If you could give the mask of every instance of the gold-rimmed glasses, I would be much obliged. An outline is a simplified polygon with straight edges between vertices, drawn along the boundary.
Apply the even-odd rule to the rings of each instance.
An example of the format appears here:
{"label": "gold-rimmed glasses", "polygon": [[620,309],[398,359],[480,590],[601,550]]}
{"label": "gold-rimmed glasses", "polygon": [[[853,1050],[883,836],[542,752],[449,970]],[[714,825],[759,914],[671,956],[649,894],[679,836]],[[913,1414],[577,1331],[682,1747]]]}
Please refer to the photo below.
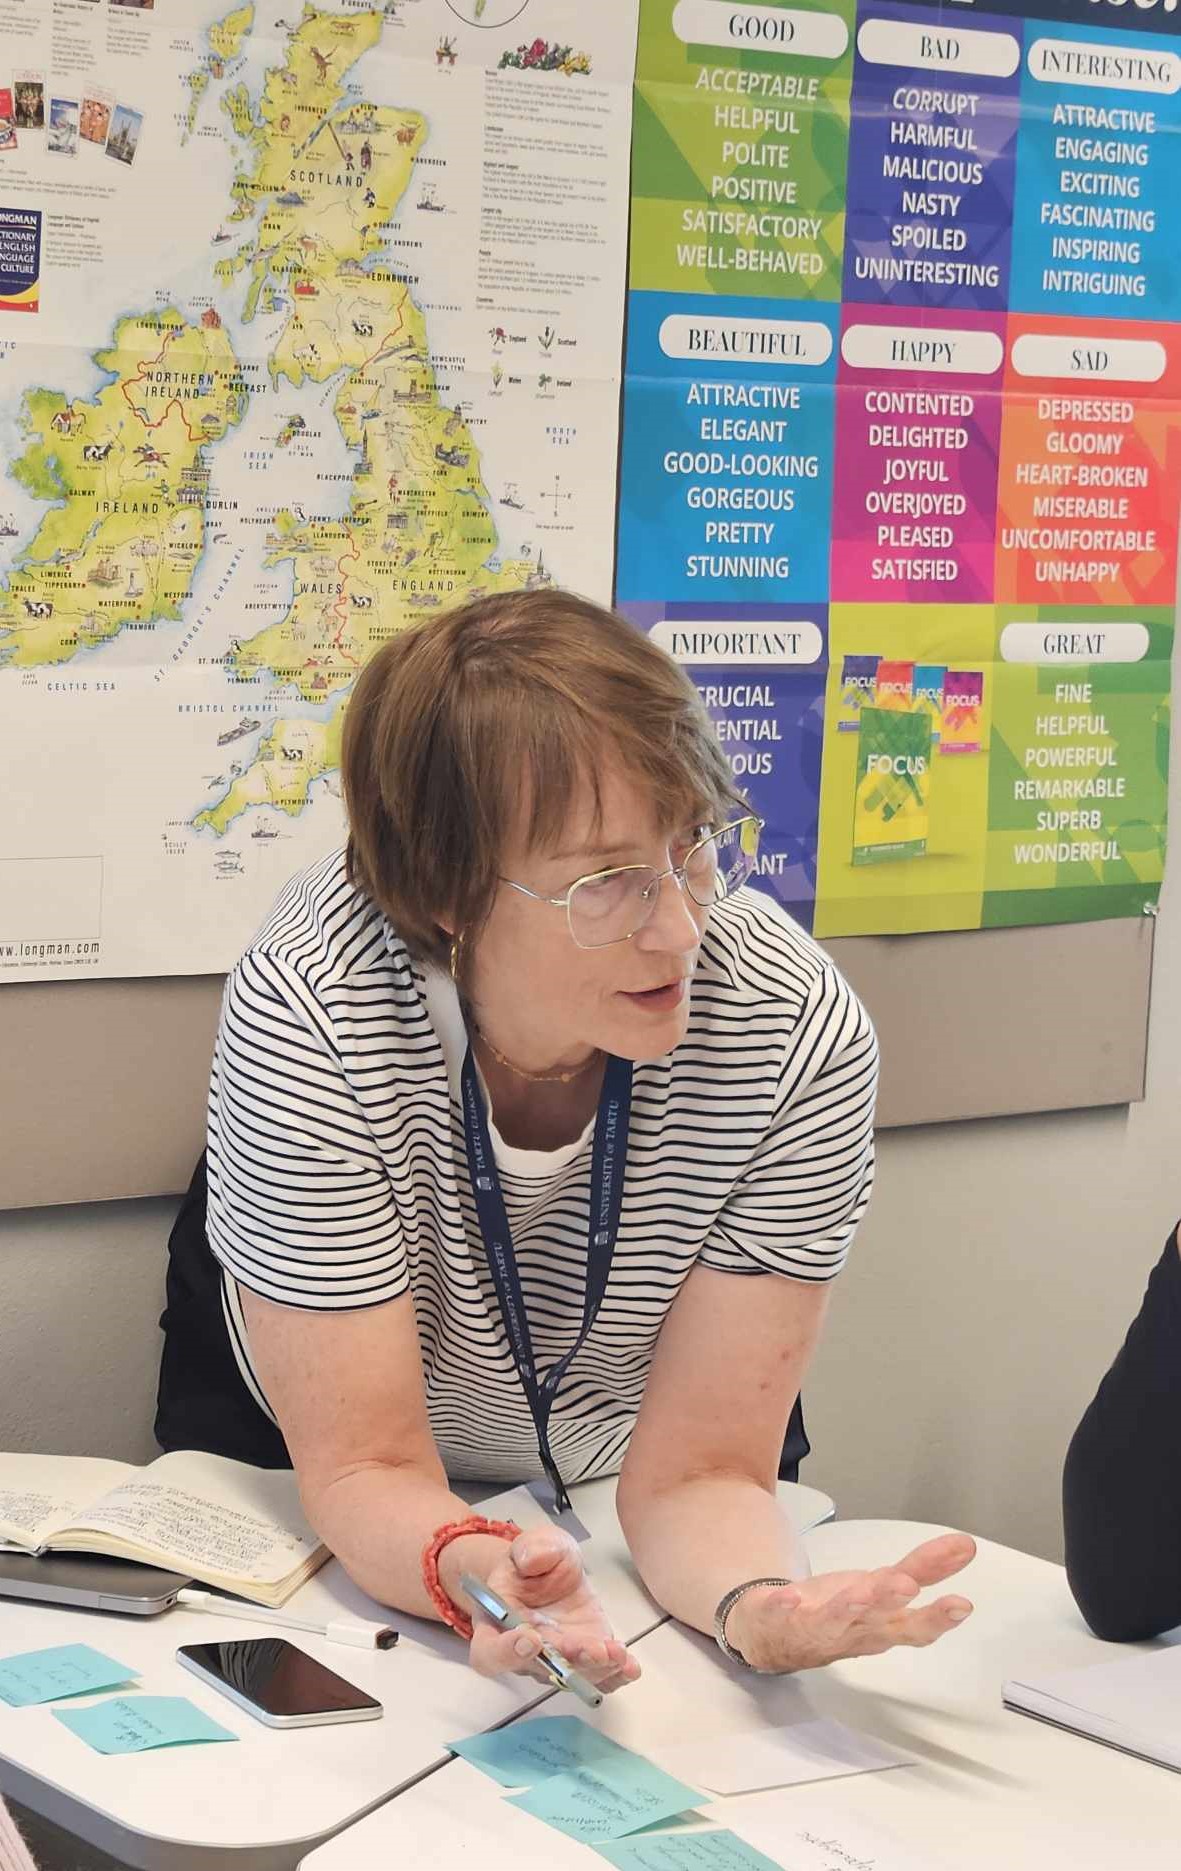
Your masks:
{"label": "gold-rimmed glasses", "polygon": [[670,876],[700,907],[711,907],[742,886],[755,870],[763,821],[752,813],[703,836],[688,849],[680,863],[661,870],[642,864],[619,866],[580,877],[560,896],[548,896],[508,878],[501,879],[507,886],[532,899],[565,910],[570,934],[576,945],[589,950],[629,940],[653,917],[662,880]]}

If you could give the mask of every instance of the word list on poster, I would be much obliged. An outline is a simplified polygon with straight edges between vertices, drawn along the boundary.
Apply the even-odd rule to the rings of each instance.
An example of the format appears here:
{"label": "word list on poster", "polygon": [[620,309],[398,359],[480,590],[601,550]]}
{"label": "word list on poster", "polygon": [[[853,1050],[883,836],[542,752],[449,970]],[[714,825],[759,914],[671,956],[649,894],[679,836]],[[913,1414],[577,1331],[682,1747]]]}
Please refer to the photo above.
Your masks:
{"label": "word list on poster", "polygon": [[[1090,682],[1064,679],[1053,684],[1052,703],[1034,717],[1034,736],[1023,752],[1028,777],[1013,780],[1014,800],[1023,804],[1053,790],[1085,796],[1088,801],[1122,801],[1126,793],[1126,780],[1118,771],[1118,753]],[[1094,864],[1116,861],[1122,854],[1118,840],[1104,833],[1105,811],[1099,803],[1042,806],[1037,812],[1034,837],[1013,842],[1012,858],[1015,865]],[[1056,789],[1044,786],[1045,777],[1083,782]]]}

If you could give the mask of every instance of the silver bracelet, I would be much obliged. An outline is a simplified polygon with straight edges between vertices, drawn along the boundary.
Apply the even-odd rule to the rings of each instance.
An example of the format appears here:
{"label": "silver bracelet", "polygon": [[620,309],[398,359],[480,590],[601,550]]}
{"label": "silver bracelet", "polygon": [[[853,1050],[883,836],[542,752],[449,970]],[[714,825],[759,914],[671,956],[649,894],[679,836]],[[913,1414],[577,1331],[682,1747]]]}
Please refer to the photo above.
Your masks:
{"label": "silver bracelet", "polygon": [[779,1588],[794,1585],[794,1580],[778,1577],[768,1577],[748,1580],[731,1589],[720,1601],[714,1614],[713,1633],[717,1645],[730,1660],[748,1667],[753,1667],[743,1655],[729,1643],[726,1634],[726,1623],[731,1612],[740,1599],[749,1591],[761,1587]]}

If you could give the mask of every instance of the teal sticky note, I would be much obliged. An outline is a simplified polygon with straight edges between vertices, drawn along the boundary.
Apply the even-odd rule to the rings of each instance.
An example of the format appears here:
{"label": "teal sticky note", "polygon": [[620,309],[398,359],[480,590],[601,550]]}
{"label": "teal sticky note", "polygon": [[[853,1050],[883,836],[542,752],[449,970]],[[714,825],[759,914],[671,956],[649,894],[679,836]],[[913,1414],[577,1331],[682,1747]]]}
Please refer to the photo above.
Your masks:
{"label": "teal sticky note", "polygon": [[85,1644],[70,1644],[20,1654],[0,1660],[0,1699],[14,1707],[23,1707],[114,1688],[136,1679],[137,1672]]}
{"label": "teal sticky note", "polygon": [[585,1765],[593,1765],[630,1753],[576,1716],[556,1716],[515,1722],[504,1728],[447,1744],[450,1750],[475,1766],[502,1786],[510,1788],[530,1788],[544,1780]]}
{"label": "teal sticky note", "polygon": [[595,1847],[596,1851],[619,1871],[783,1871],[783,1867],[752,1847],[730,1830],[680,1832],[629,1838]]}
{"label": "teal sticky note", "polygon": [[79,1710],[52,1710],[53,1715],[96,1751],[109,1755],[136,1752],[193,1743],[237,1741],[237,1736],[214,1721],[187,1699],[177,1697],[135,1696],[109,1699]]}
{"label": "teal sticky note", "polygon": [[618,1839],[697,1805],[703,1796],[638,1756],[621,1750],[622,1758],[599,1762],[596,1767],[583,1767],[550,1778],[509,1802],[568,1835],[587,1843]]}
{"label": "teal sticky note", "polygon": [[695,1811],[687,1811],[677,1815],[667,1817],[641,1828],[637,1832],[628,1835],[629,1840],[641,1839],[649,1833],[666,1834],[673,1829],[702,1826],[700,1814]]}

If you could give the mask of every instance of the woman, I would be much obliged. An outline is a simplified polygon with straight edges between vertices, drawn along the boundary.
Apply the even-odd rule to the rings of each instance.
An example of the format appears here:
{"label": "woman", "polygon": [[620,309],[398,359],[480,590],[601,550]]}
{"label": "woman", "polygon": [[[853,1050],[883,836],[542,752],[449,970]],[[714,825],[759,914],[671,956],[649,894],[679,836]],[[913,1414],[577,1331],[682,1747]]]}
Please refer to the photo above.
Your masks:
{"label": "woman", "polygon": [[[245,1385],[282,1430],[312,1523],[359,1583],[379,1599],[471,1632],[463,1572],[551,1622],[547,1634],[607,1689],[638,1674],[588,1589],[575,1543],[557,1529],[519,1538],[470,1516],[446,1475],[508,1482],[545,1472],[554,1487],[618,1471],[618,1514],[640,1574],[664,1607],[758,1669],[783,1670],[937,1637],[971,1610],[956,1597],[910,1612],[915,1592],[967,1563],[969,1540],[935,1541],[882,1573],[812,1579],[775,1500],[776,1462],[828,1297],[870,1193],[877,1044],[865,1013],[826,957],[764,896],[746,891],[758,835],[693,686],[665,654],[616,616],[566,594],[541,591],[483,599],[393,639],[357,682],[342,753],[350,846],[293,881],[229,982],[216,1054],[209,1117],[209,1240],[224,1277],[224,1313]],[[481,1671],[531,1670],[541,1638],[478,1627],[470,1655]],[[209,1267],[175,1274],[168,1321],[174,1334],[210,1287]],[[168,1408],[161,1440],[197,1440],[193,1412]],[[222,1396],[205,1413],[221,1435],[235,1410]]]}
{"label": "woman", "polygon": [[1064,1509],[1067,1574],[1078,1606],[1097,1636],[1116,1641],[1144,1640],[1181,1625],[1181,1249],[1176,1228],[1150,1277],[1142,1306],[1120,1351],[1084,1415],[1070,1445],[1064,1473]]}

